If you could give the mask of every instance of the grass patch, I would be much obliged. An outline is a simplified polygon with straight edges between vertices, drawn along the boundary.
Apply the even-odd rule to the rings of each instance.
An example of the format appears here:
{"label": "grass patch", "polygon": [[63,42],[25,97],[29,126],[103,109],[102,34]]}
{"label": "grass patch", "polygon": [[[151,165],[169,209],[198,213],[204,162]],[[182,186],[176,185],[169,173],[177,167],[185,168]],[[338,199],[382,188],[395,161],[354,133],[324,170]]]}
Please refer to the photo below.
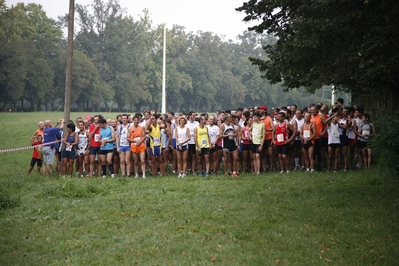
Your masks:
{"label": "grass patch", "polygon": [[[3,163],[0,173],[0,202],[8,202],[0,210],[0,265],[63,265],[208,265],[212,263],[222,265],[398,265],[399,261],[399,185],[398,178],[381,174],[378,169],[333,173],[315,173],[293,172],[286,174],[241,175],[234,179],[225,175],[212,176],[208,179],[192,176],[182,179],[171,176],[142,179],[102,179],[60,178],[56,176],[44,177],[36,174],[26,175],[31,154],[31,150],[0,154]],[[0,137],[12,133],[6,119],[0,119],[5,125]],[[35,127],[38,114],[23,114]],[[23,127],[27,139],[19,139],[17,145],[21,145],[28,140],[31,133]],[[0,149],[9,144],[0,143]],[[50,113],[56,117],[61,115]]]}

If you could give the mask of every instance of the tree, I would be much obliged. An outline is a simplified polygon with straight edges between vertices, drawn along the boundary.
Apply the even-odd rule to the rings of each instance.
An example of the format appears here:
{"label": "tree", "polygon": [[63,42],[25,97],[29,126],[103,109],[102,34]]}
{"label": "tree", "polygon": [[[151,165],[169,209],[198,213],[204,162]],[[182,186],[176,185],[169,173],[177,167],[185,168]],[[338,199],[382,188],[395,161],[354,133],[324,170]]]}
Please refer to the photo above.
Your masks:
{"label": "tree", "polygon": [[385,97],[399,88],[399,37],[397,33],[399,29],[399,10],[397,2],[393,0],[339,0],[326,1],[322,0],[310,1],[274,0],[250,0],[236,10],[245,12],[245,21],[260,20],[260,24],[249,29],[260,34],[265,32],[278,38],[277,43],[264,46],[268,59],[262,59],[254,57],[250,59],[253,64],[257,65],[267,79],[274,83],[282,82],[285,88],[290,89],[304,87],[311,91],[320,88],[324,85],[334,84],[338,88],[345,90],[351,90],[353,94],[367,94],[378,98]]}

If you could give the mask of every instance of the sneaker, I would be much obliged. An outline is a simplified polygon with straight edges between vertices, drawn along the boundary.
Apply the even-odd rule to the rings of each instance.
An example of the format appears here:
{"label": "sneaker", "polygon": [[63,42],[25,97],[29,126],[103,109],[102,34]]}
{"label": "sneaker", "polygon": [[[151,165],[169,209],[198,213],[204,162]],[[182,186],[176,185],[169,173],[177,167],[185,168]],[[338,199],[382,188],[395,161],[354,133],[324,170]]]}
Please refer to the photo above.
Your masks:
{"label": "sneaker", "polygon": [[138,174],[137,175],[136,173],[135,178],[138,178]]}
{"label": "sneaker", "polygon": [[348,170],[345,168],[343,168],[343,171],[346,172]]}
{"label": "sneaker", "polygon": [[233,177],[237,177],[238,176],[236,172],[234,171],[231,176]]}
{"label": "sneaker", "polygon": [[280,174],[283,174],[285,172],[282,170],[281,169]]}
{"label": "sneaker", "polygon": [[334,168],[333,173],[336,173],[336,169],[335,170]]}
{"label": "sneaker", "polygon": [[180,174],[179,173],[178,178],[181,178],[182,176],[182,174]]}
{"label": "sneaker", "polygon": [[291,171],[287,170],[287,174],[291,173],[289,172]]}
{"label": "sneaker", "polygon": [[313,173],[314,171],[314,169],[311,169],[310,172]]}
{"label": "sneaker", "polygon": [[147,177],[144,175],[141,177],[144,179]]}
{"label": "sneaker", "polygon": [[103,175],[102,178],[106,178],[106,175]]}
{"label": "sneaker", "polygon": [[202,177],[203,173],[202,175],[202,172],[199,172],[199,176]]}
{"label": "sneaker", "polygon": [[206,173],[205,176],[207,179],[209,177],[209,173]]}
{"label": "sneaker", "polygon": [[183,178],[187,176],[186,175],[184,172],[181,177]]}
{"label": "sneaker", "polygon": [[113,174],[111,174],[111,178],[114,178],[116,176]]}
{"label": "sneaker", "polygon": [[310,172],[310,169],[308,168],[307,167],[306,172]]}
{"label": "sneaker", "polygon": [[260,172],[256,172],[256,175],[260,175]]}

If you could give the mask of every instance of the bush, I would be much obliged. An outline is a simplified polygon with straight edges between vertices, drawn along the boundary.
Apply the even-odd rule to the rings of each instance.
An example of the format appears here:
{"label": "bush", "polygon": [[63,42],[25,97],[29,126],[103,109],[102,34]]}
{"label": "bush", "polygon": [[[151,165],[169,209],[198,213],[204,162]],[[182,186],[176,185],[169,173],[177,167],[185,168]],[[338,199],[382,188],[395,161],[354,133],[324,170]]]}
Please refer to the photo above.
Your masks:
{"label": "bush", "polygon": [[373,119],[376,128],[377,134],[372,144],[374,154],[377,159],[377,163],[379,167],[393,171],[395,175],[399,175],[399,126],[398,128],[399,120],[399,112],[397,111],[392,115],[378,116]]}

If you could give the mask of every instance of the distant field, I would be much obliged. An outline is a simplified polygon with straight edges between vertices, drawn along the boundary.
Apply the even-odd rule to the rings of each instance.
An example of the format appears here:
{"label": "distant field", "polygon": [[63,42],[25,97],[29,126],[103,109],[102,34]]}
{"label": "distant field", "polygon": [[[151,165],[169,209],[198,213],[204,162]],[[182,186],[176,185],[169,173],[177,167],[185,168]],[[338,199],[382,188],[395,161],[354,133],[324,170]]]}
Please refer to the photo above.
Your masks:
{"label": "distant field", "polygon": [[[235,178],[222,175],[214,175],[207,179],[195,176],[179,179],[172,175],[142,179],[102,179],[60,178],[55,175],[46,178],[33,173],[29,177],[26,173],[32,151],[27,150],[0,154],[0,265],[211,265],[399,265],[399,184],[397,178],[388,176],[377,169],[331,173],[314,173],[294,172],[282,175],[276,173],[257,176],[245,174]],[[62,118],[62,113],[0,113],[0,149],[29,146],[29,136],[36,130],[38,120]],[[115,117],[106,113],[104,117]],[[73,113],[70,117],[75,118],[77,114]]]}

